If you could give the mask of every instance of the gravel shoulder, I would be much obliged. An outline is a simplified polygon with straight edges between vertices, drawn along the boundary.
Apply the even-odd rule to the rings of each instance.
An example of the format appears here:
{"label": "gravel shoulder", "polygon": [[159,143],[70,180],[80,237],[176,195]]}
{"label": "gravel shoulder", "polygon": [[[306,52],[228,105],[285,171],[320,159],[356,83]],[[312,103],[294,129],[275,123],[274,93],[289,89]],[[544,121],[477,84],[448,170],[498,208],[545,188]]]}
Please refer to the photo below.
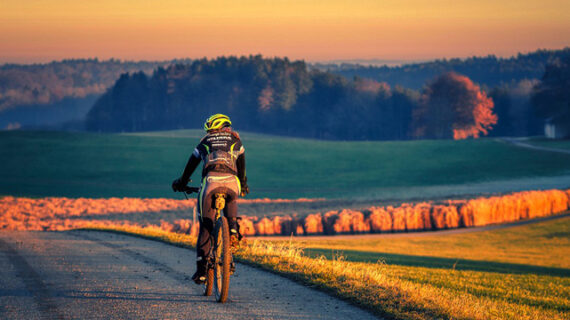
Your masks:
{"label": "gravel shoulder", "polygon": [[202,286],[195,285],[190,279],[195,267],[195,251],[130,236],[94,231],[44,232],[4,232],[0,233],[0,319],[249,319],[374,319],[373,315],[346,302],[265,271],[239,264],[231,283],[229,302],[225,304],[218,304],[213,297],[204,297]]}

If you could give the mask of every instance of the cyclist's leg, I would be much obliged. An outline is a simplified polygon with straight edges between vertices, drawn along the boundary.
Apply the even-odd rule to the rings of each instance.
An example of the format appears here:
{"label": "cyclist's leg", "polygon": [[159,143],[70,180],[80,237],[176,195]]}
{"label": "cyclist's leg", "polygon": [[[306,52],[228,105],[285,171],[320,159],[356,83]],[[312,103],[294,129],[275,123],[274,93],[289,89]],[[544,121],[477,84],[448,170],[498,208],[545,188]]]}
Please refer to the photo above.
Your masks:
{"label": "cyclist's leg", "polygon": [[210,248],[210,236],[212,232],[214,227],[215,211],[212,207],[212,194],[206,190],[205,191],[206,195],[202,195],[201,203],[202,203],[200,215],[200,225],[198,241],[197,246],[197,256],[205,258],[209,254]]}
{"label": "cyclist's leg", "polygon": [[239,228],[237,217],[238,209],[237,200],[239,193],[239,186],[236,178],[226,185],[228,196],[224,213],[228,220],[228,224],[230,231],[230,236],[231,244],[232,248],[236,249],[239,247],[239,243],[242,238]]}
{"label": "cyclist's leg", "polygon": [[214,222],[215,212],[212,207],[211,187],[210,189],[205,181],[200,192],[198,199],[200,218],[200,225],[197,243],[197,270],[192,279],[198,284],[205,282],[207,269],[207,260],[211,246],[210,237],[214,227]]}
{"label": "cyclist's leg", "polygon": [[238,233],[239,229],[239,226],[237,220],[237,214],[238,210],[237,201],[232,199],[228,202],[226,202],[225,214],[228,220],[228,224],[230,229],[230,233]]}

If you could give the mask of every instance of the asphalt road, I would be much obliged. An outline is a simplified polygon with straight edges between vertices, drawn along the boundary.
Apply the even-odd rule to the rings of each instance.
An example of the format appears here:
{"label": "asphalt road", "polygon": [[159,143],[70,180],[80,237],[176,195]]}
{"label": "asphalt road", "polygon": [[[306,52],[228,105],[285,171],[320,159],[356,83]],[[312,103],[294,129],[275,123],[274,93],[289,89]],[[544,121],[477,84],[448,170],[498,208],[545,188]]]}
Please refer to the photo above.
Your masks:
{"label": "asphalt road", "polygon": [[536,150],[543,151],[559,153],[566,154],[570,154],[570,150],[555,148],[546,147],[533,145],[525,142],[523,142],[527,140],[526,138],[501,138],[501,140],[519,147]]}
{"label": "asphalt road", "polygon": [[373,315],[345,302],[276,275],[243,265],[238,264],[236,273],[232,278],[229,301],[224,304],[217,303],[214,298],[202,296],[203,287],[194,284],[190,279],[195,267],[195,252],[144,239],[102,232],[80,231],[58,232],[2,232],[0,234],[0,319],[373,319]]}

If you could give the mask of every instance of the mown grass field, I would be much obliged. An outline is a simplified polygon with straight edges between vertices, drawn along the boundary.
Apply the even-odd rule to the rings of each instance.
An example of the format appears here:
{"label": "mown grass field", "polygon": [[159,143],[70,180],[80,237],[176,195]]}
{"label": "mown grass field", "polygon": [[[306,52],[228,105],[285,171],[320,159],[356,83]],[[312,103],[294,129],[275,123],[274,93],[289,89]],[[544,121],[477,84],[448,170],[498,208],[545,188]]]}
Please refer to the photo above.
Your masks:
{"label": "mown grass field", "polygon": [[526,226],[512,227],[498,230],[460,234],[430,236],[409,234],[404,237],[391,238],[367,237],[352,239],[329,237],[324,240],[307,240],[300,237],[296,240],[311,256],[322,255],[331,257],[340,252],[343,256],[352,261],[369,262],[384,261],[389,264],[451,268],[458,270],[509,271],[513,272],[520,269],[521,274],[535,266],[537,270],[552,268],[556,274],[556,268],[564,269],[565,274],[570,277],[570,217],[566,217],[559,220],[532,224]]}
{"label": "mown grass field", "polygon": [[[241,260],[279,273],[347,299],[387,319],[569,319],[570,309],[570,217],[533,224],[477,233],[406,238],[337,240],[330,238],[325,240],[254,241],[239,254]],[[196,240],[188,236],[149,230],[123,229],[122,232],[132,233],[166,242],[192,247]]]}
{"label": "mown grass field", "polygon": [[[336,240],[332,238],[325,241],[302,241],[298,243],[310,257],[324,256],[328,259],[341,255],[345,260],[374,266],[379,261],[386,264],[385,273],[418,288],[412,292],[419,299],[436,300],[442,310],[450,311],[456,307],[453,303],[462,302],[466,317],[486,319],[495,317],[516,319],[523,318],[534,319],[567,318],[570,312],[570,216],[559,220],[484,232],[440,236],[375,239]],[[439,291],[442,297],[457,297],[452,301],[423,295],[423,291],[430,289]],[[450,313],[452,318],[461,318],[460,313]]]}
{"label": "mown grass field", "polygon": [[[357,142],[321,141],[278,137],[244,133],[242,137],[247,151],[248,178],[253,197],[287,198],[306,197],[346,198],[363,197],[373,198],[384,193],[394,197],[407,194],[414,188],[418,195],[427,194],[425,188],[443,186],[452,191],[458,185],[523,178],[535,179],[570,174],[570,155],[554,154],[519,148],[490,139],[455,141]],[[94,197],[128,196],[133,197],[182,197],[170,191],[170,182],[180,175],[189,156],[203,133],[197,129],[180,131],[127,134],[106,134],[26,131],[0,132],[0,154],[2,161],[0,168],[0,194],[37,197],[44,196]],[[195,173],[194,181],[200,180]]]}

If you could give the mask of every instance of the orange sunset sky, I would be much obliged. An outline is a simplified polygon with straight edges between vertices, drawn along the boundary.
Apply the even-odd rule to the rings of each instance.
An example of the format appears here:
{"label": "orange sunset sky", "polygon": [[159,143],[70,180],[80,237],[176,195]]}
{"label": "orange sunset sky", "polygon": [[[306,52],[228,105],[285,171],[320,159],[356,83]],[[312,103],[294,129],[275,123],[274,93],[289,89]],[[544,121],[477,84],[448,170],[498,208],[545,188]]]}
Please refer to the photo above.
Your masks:
{"label": "orange sunset sky", "polygon": [[252,0],[248,1],[116,0],[83,1],[75,0],[0,0],[0,63],[13,62],[19,63],[42,62],[67,58],[116,58],[126,60],[159,60],[177,58],[192,58],[257,54],[315,61],[351,59],[420,60],[436,58],[494,54],[504,56],[546,48],[558,49],[570,45],[570,0],[520,0],[516,1],[462,0],[383,0],[275,1]]}

